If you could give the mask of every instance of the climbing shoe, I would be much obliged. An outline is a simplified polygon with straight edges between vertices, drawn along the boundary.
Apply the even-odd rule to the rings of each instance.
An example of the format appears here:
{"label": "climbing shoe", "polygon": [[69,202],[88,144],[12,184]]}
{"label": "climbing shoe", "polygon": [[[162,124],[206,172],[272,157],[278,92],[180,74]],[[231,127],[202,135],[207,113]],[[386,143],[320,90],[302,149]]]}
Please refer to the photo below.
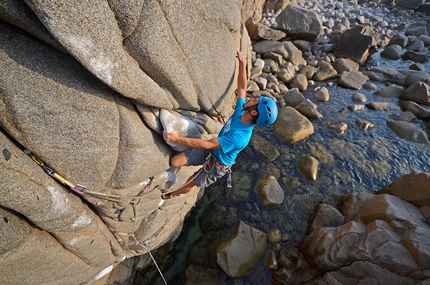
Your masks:
{"label": "climbing shoe", "polygon": [[162,194],[161,197],[163,200],[167,200],[172,198],[175,196],[172,196],[172,193],[164,193],[166,194]]}

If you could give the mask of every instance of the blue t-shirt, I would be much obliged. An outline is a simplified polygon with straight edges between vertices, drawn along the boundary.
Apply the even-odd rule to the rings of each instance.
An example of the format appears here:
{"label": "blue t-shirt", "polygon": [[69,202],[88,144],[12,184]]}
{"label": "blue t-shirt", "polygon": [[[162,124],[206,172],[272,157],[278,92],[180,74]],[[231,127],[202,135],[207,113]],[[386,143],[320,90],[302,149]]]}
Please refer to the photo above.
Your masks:
{"label": "blue t-shirt", "polygon": [[228,120],[221,130],[218,136],[218,140],[222,150],[213,150],[216,157],[223,165],[228,166],[232,165],[234,163],[239,152],[245,148],[248,144],[251,138],[254,126],[246,124],[240,121],[243,114],[244,113],[243,106],[246,102],[244,98],[237,98],[235,109],[233,114]]}

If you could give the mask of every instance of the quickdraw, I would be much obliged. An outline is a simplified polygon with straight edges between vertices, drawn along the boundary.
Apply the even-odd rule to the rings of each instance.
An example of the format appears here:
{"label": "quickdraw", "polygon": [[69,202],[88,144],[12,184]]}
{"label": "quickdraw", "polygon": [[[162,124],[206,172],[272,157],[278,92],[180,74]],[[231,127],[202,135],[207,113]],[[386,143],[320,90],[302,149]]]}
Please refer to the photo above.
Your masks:
{"label": "quickdraw", "polygon": [[47,174],[55,179],[64,185],[67,186],[73,191],[81,195],[84,194],[84,193],[87,188],[86,186],[78,184],[74,184],[70,182],[61,176],[52,169],[49,167],[42,161],[37,157],[30,151],[28,149],[24,149],[24,153],[25,153],[31,157],[33,161],[35,161],[38,165],[42,167],[42,168]]}

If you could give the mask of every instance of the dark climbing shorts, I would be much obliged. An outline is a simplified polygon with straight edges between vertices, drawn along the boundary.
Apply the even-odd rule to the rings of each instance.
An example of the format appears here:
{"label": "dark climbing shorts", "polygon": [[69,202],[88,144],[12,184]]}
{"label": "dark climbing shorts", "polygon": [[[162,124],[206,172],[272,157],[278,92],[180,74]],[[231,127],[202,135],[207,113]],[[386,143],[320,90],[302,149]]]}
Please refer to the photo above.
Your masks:
{"label": "dark climbing shorts", "polygon": [[[220,178],[224,176],[228,171],[228,167],[221,167],[216,164],[216,158],[214,154],[212,154],[209,162],[207,166],[202,169],[199,174],[195,177],[194,182],[196,186],[202,189],[206,188],[216,182]],[[198,149],[194,148],[188,148],[184,153],[187,159],[188,165],[193,166],[203,165],[205,163],[205,159],[211,150]]]}

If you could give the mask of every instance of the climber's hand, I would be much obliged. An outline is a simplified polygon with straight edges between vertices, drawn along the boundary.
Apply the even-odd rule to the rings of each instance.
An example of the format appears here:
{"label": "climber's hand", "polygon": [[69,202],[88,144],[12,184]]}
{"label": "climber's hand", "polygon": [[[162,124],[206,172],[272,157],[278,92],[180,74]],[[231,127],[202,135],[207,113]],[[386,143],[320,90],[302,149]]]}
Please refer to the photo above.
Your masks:
{"label": "climber's hand", "polygon": [[163,138],[168,142],[171,142],[178,143],[180,139],[179,135],[177,133],[173,132],[165,132],[164,130],[163,134]]}

